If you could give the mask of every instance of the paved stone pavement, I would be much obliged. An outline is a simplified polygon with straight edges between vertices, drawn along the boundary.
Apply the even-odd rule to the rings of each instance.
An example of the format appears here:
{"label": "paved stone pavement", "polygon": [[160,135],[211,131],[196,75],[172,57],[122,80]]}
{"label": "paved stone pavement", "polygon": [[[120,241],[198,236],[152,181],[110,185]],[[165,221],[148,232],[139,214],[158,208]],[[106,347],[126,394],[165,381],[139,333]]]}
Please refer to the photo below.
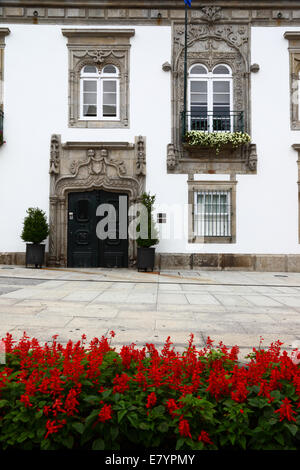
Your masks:
{"label": "paved stone pavement", "polygon": [[85,333],[88,340],[105,335],[114,330],[116,335],[112,342],[116,348],[133,342],[140,346],[151,342],[160,348],[169,335],[177,351],[182,351],[187,344],[190,333],[194,333],[196,346],[202,348],[208,335],[217,343],[221,341],[228,346],[239,345],[241,361],[255,347],[259,347],[261,335],[265,347],[278,339],[284,343],[283,348],[290,352],[300,340],[300,273],[273,273],[226,271],[166,271],[158,273],[145,273],[127,269],[35,269],[0,265],[0,338],[8,332],[17,340],[25,330],[28,335],[33,336],[43,342],[50,341],[53,335],[58,334],[58,340],[65,344],[69,339],[78,340]]}

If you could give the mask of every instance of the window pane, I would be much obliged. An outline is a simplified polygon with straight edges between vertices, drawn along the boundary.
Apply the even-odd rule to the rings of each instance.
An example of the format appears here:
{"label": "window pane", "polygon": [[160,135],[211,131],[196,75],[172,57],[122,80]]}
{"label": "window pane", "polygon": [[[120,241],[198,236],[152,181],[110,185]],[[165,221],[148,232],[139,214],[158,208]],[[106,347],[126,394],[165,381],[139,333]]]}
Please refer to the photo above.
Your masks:
{"label": "window pane", "polygon": [[103,68],[103,73],[117,73],[117,70],[115,66],[111,65],[108,65]]}
{"label": "window pane", "polygon": [[94,105],[84,105],[83,108],[83,115],[88,117],[89,116],[96,116],[97,114],[97,107]]}
{"label": "window pane", "polygon": [[190,70],[190,74],[207,74],[207,71],[205,67],[201,65],[196,65]]}
{"label": "window pane", "polygon": [[198,192],[197,199],[197,204],[199,205],[203,205],[203,194],[199,194]]}
{"label": "window pane", "polygon": [[116,92],[116,81],[112,81],[104,80],[103,83],[103,91],[106,92]]}
{"label": "window pane", "polygon": [[230,73],[227,67],[226,67],[222,65],[218,65],[220,66],[216,66],[213,71],[214,74],[230,74]]}
{"label": "window pane", "polygon": [[103,105],[103,116],[106,117],[116,117],[117,115],[116,110],[116,106],[114,105]]}
{"label": "window pane", "polygon": [[191,94],[191,101],[193,104],[196,103],[207,103],[207,96],[206,94],[202,94],[198,93],[200,94]]}
{"label": "window pane", "polygon": [[116,104],[116,94],[114,93],[104,93],[103,96],[103,104]]}
{"label": "window pane", "polygon": [[201,106],[191,106],[191,115],[194,116],[207,116],[207,106],[203,106],[205,105]]}
{"label": "window pane", "polygon": [[230,85],[229,81],[214,81],[213,84],[213,91],[215,92],[219,92],[223,93],[225,92],[229,93],[230,91]]}
{"label": "window pane", "polygon": [[97,68],[94,66],[90,66],[88,65],[84,67],[83,72],[86,73],[97,73]]}
{"label": "window pane", "polygon": [[230,102],[230,95],[228,94],[214,94],[213,98],[214,104],[214,105],[221,104],[229,104]]}
{"label": "window pane", "polygon": [[191,92],[207,92],[207,81],[191,81]]}
{"label": "window pane", "polygon": [[229,116],[230,114],[230,106],[218,106],[218,105],[213,107],[213,114],[216,115],[214,114],[221,116]]}
{"label": "window pane", "polygon": [[97,90],[97,81],[84,80],[83,83],[83,88],[84,92],[96,92]]}
{"label": "window pane", "polygon": [[95,104],[96,106],[97,100],[97,94],[95,93],[84,93],[83,96],[83,100],[84,104]]}

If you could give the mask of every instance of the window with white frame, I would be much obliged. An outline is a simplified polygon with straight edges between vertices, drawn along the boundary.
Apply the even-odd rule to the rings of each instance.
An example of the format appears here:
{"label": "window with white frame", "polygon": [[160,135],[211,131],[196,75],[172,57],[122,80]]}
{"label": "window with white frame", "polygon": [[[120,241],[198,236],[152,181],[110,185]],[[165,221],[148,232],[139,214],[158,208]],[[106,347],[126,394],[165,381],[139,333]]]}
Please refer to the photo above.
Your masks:
{"label": "window with white frame", "polygon": [[194,235],[201,237],[231,237],[231,192],[229,191],[198,191],[194,193]]}
{"label": "window with white frame", "polygon": [[105,65],[100,72],[97,67],[92,65],[85,65],[81,71],[80,102],[80,106],[81,110],[80,115],[81,119],[88,120],[119,120],[119,100],[120,102],[119,91],[120,86],[119,81],[120,77],[118,68],[113,65]]}
{"label": "window with white frame", "polygon": [[216,65],[210,73],[204,64],[195,64],[189,69],[188,80],[188,95],[189,99],[188,110],[188,130],[217,131],[233,131],[234,123],[232,112],[233,102],[233,91],[232,72],[229,66],[225,64]]}

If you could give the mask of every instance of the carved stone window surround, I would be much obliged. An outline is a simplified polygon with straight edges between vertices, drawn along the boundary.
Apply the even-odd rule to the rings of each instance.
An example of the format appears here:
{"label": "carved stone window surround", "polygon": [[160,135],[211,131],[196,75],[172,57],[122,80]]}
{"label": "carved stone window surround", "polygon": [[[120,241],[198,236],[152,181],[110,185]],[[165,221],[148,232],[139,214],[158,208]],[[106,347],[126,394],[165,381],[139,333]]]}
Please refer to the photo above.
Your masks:
{"label": "carved stone window surround", "polygon": [[300,130],[300,115],[299,111],[300,101],[300,91],[299,87],[300,81],[300,32],[287,31],[284,35],[285,39],[289,40],[289,48],[290,74],[290,112],[291,130]]}
{"label": "carved stone window surround", "polygon": [[[221,8],[210,9],[205,7],[201,9],[203,22],[189,22],[188,33],[187,70],[194,64],[200,63],[204,65],[212,72],[213,67],[221,63],[226,64],[231,68],[233,79],[233,111],[244,111],[244,131],[251,135],[250,123],[251,119],[250,113],[251,109],[250,102],[250,25],[248,21],[237,23],[223,21]],[[233,172],[241,174],[255,174],[257,170],[257,158],[256,145],[252,143],[230,153],[221,151],[218,157],[206,148],[193,148],[182,145],[182,125],[180,118],[183,109],[184,57],[184,24],[179,22],[173,22],[173,31],[172,74],[172,140],[167,149],[167,173],[218,173],[229,174]]]}
{"label": "carved stone window surround", "polygon": [[[62,29],[62,34],[68,38],[69,60],[69,127],[92,128],[129,128],[129,63],[130,39],[135,33],[134,29],[76,29]],[[95,65],[100,72],[105,65],[114,64],[118,69],[120,73],[120,89],[119,120],[89,120],[81,119],[80,114],[80,72],[85,65]]]}
{"label": "carved stone window surround", "polygon": [[0,28],[0,109],[3,110],[3,90],[4,70],[4,54],[5,42],[5,38],[10,32],[9,28]]}
{"label": "carved stone window surround", "polygon": [[[188,202],[189,206],[188,223],[188,232],[189,236],[188,243],[213,243],[217,244],[230,243],[236,243],[236,189],[237,181],[229,180],[231,181],[206,181],[194,180],[192,175],[188,180]],[[231,214],[230,219],[231,223],[230,230],[231,235],[219,237],[211,236],[195,236],[194,219],[194,193],[198,191],[230,191],[231,197]]]}

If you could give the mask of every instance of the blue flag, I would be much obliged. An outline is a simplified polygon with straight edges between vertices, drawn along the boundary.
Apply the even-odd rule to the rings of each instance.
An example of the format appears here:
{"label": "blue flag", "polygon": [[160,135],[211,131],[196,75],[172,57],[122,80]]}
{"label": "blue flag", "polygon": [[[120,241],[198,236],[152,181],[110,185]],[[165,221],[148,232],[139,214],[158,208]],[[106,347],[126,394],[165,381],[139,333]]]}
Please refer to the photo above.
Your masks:
{"label": "blue flag", "polygon": [[193,0],[184,0],[184,1],[187,6],[191,7],[191,1]]}

